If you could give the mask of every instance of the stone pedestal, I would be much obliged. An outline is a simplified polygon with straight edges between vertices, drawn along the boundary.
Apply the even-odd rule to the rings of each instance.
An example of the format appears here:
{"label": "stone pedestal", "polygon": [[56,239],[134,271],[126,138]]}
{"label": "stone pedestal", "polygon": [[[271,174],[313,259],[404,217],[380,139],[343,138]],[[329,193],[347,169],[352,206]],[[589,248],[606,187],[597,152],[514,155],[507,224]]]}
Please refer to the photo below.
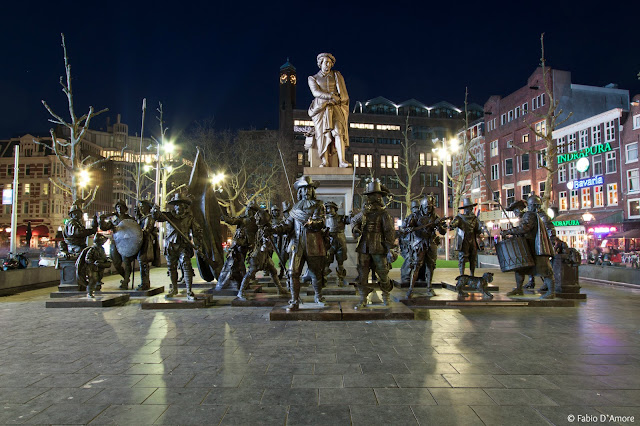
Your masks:
{"label": "stone pedestal", "polygon": [[129,301],[130,297],[128,294],[110,294],[106,295],[100,295],[93,298],[89,298],[85,296],[79,296],[53,299],[49,300],[45,303],[46,308],[96,308],[109,307],[123,305]]}
{"label": "stone pedestal", "polygon": [[580,293],[579,274],[578,265],[572,265],[565,262],[568,257],[566,254],[556,254],[553,259],[553,268],[556,290],[556,296],[565,299],[586,299],[586,294]]}
{"label": "stone pedestal", "polygon": [[[354,168],[325,167],[304,167],[304,175],[310,176],[312,180],[321,183],[316,190],[316,198],[325,202],[332,201],[339,205],[338,214],[348,214],[351,212],[353,203],[353,178]],[[348,240],[352,237],[350,226],[346,226],[345,233]]]}
{"label": "stone pedestal", "polygon": [[58,259],[57,267],[60,271],[60,280],[59,291],[78,291],[78,287],[76,273],[76,260],[66,259]]}
{"label": "stone pedestal", "polygon": [[[101,290],[96,292],[96,296],[101,296],[119,294],[125,294],[131,297],[148,297],[163,293],[164,291],[164,286],[156,286],[146,290],[124,290],[115,288],[113,289],[105,289],[104,286]],[[86,292],[77,291],[77,286],[72,292],[71,290],[54,292],[50,293],[50,298],[64,298],[74,296],[86,296]]]}
{"label": "stone pedestal", "polygon": [[185,298],[187,297],[178,297],[166,298],[163,296],[156,296],[145,299],[141,304],[141,309],[150,310],[179,309],[194,309],[205,308],[211,304],[211,296],[203,294],[195,294],[195,300],[190,301]]}

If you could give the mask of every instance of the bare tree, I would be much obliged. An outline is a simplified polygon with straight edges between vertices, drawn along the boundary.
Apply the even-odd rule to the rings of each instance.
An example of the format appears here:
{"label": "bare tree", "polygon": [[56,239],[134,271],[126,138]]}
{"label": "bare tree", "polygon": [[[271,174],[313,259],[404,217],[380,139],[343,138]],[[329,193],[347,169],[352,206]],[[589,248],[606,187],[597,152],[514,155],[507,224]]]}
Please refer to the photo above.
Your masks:
{"label": "bare tree", "polygon": [[[94,107],[90,105],[88,113],[78,117],[75,112],[72,85],[71,68],[67,51],[64,34],[61,34],[64,56],[66,79],[60,76],[60,84],[67,98],[70,117],[70,121],[67,121],[53,111],[46,101],[42,100],[44,106],[53,118],[48,120],[55,124],[68,128],[70,133],[70,140],[66,141],[56,138],[54,128],[50,129],[52,140],[52,149],[59,160],[71,176],[71,182],[69,183],[59,178],[49,180],[56,186],[71,195],[73,202],[77,202],[82,177],[78,175],[84,171],[88,171],[109,160],[111,156],[104,158],[93,157],[82,153],[81,142],[93,118],[107,111],[106,108],[98,112],[94,112]],[[91,203],[99,187],[95,186],[89,190],[88,195],[80,200],[85,207]]]}
{"label": "bare tree", "polygon": [[[413,179],[418,173],[421,165],[414,153],[416,143],[409,138],[410,127],[409,124],[409,115],[407,115],[403,132],[404,141],[401,144],[401,154],[398,161],[398,168],[394,168],[395,177],[393,178],[403,190],[402,202],[406,207],[405,211],[408,216],[411,212],[411,201],[420,198],[425,190],[422,186],[419,194],[415,195],[412,190]],[[402,172],[402,177],[399,171],[400,169]],[[374,176],[371,170],[371,176]]]}

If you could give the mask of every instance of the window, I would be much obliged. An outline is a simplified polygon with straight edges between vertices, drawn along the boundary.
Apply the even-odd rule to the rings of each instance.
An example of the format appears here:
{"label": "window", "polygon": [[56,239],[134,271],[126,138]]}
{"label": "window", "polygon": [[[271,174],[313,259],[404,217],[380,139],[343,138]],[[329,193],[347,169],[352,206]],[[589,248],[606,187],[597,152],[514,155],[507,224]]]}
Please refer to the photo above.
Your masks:
{"label": "window", "polygon": [[367,155],[366,156],[366,167],[371,168],[373,167],[373,155],[369,154]]}
{"label": "window", "polygon": [[627,175],[628,189],[629,192],[636,192],[640,190],[640,178],[639,169],[633,169],[627,171]]}
{"label": "window", "polygon": [[421,166],[425,166],[426,164],[426,162],[425,153],[419,153],[419,165]]}
{"label": "window", "polygon": [[24,193],[25,195],[30,194],[31,186],[31,184],[30,183],[26,183],[25,185],[24,183]]}
{"label": "window", "polygon": [[490,156],[493,157],[498,155],[498,140],[497,140],[490,142]]}
{"label": "window", "polygon": [[[430,153],[426,153],[426,166],[432,166],[432,154]],[[433,164],[434,166],[437,165],[434,160]]]}
{"label": "window", "polygon": [[24,202],[23,207],[23,212],[21,213],[25,214],[29,214],[29,202]]}
{"label": "window", "polygon": [[616,172],[617,171],[616,160],[616,155],[615,151],[611,151],[606,153],[606,172],[607,174]]}
{"label": "window", "polygon": [[568,152],[574,152],[578,149],[575,148],[577,147],[576,142],[576,135],[577,134],[573,133],[567,136],[567,141],[568,149],[567,147]]}
{"label": "window", "polygon": [[43,176],[48,176],[50,171],[48,163],[47,165],[46,163],[43,167]]}
{"label": "window", "polygon": [[545,192],[546,185],[546,181],[542,181],[540,182],[539,183],[539,188],[538,195],[541,197],[543,197]]}
{"label": "window", "polygon": [[514,203],[515,201],[515,189],[511,188],[506,190],[507,206],[508,206]]}
{"label": "window", "polygon": [[603,207],[604,205],[603,186],[595,186],[594,189],[594,207]]}
{"label": "window", "polygon": [[612,183],[607,185],[608,200],[608,204],[609,206],[613,206],[618,205],[618,196],[617,183]]}
{"label": "window", "polygon": [[570,209],[579,209],[579,197],[578,190],[572,190],[571,192],[570,205]]}
{"label": "window", "polygon": [[577,176],[576,167],[576,163],[574,162],[570,163],[569,162],[568,168],[569,172],[568,177],[569,181],[573,181],[576,180]]}
{"label": "window", "polygon": [[508,140],[506,144],[507,149],[508,148],[512,148],[513,146],[513,140]]}
{"label": "window", "polygon": [[615,121],[610,121],[606,123],[605,124],[605,142],[613,142],[615,139],[615,126],[614,128]]}
{"label": "window", "polygon": [[541,168],[546,166],[547,165],[546,158],[546,149],[541,149],[537,154],[537,168]]}
{"label": "window", "polygon": [[25,175],[28,176],[30,175],[31,171],[31,165],[26,165],[25,168]]}
{"label": "window", "polygon": [[527,153],[521,155],[521,171],[528,171],[529,169],[529,154]]}
{"label": "window", "polygon": [[501,117],[501,125],[504,125],[506,122],[506,114],[502,114]]}
{"label": "window", "polygon": [[630,200],[628,201],[629,211],[629,217],[640,217],[640,200],[635,199],[637,200]]}
{"label": "window", "polygon": [[49,188],[48,183],[43,183],[42,186],[42,195],[48,195],[49,193]]}
{"label": "window", "polygon": [[592,145],[596,145],[601,143],[601,132],[600,127],[601,126],[597,125],[592,128],[591,134],[592,138]]}
{"label": "window", "polygon": [[[302,152],[298,152],[297,155],[297,164],[298,166],[302,166],[304,163],[304,153]],[[354,158],[358,156],[356,155],[354,155]]]}
{"label": "window", "polygon": [[41,213],[43,214],[47,214],[48,206],[48,201],[42,201],[41,204]]}
{"label": "window", "polygon": [[538,99],[534,97],[533,99],[532,97],[531,103],[532,107],[532,111],[534,111],[539,107],[538,103]]}
{"label": "window", "polygon": [[579,148],[580,150],[584,149],[588,147],[588,141],[589,143],[588,135],[589,133],[587,129],[583,129],[585,130],[580,130],[579,135]]}
{"label": "window", "polygon": [[[360,164],[360,157],[358,154],[354,154],[353,157],[353,164],[355,168],[359,167],[363,167]],[[301,164],[299,163],[298,163],[299,165]]]}
{"label": "window", "polygon": [[522,188],[522,197],[523,199],[527,199],[529,196],[531,192],[531,185],[523,185]]}
{"label": "window", "polygon": [[602,163],[602,155],[600,154],[601,155],[596,155],[592,157],[593,171],[594,176],[601,175],[603,174]]}
{"label": "window", "polygon": [[384,155],[380,155],[380,167],[382,168],[386,168],[386,156]]}
{"label": "window", "polygon": [[591,193],[590,188],[582,188],[582,209],[586,209],[591,207]]}
{"label": "window", "polygon": [[563,191],[559,192],[559,210],[564,211],[568,210],[567,209],[567,193],[566,191]]}
{"label": "window", "polygon": [[387,130],[398,131],[400,130],[400,126],[398,125],[383,125],[379,124],[377,125],[376,126],[376,130]]}
{"label": "window", "polygon": [[638,144],[639,143],[635,142],[633,143],[627,144],[625,148],[626,152],[626,163],[635,162],[638,160]]}
{"label": "window", "polygon": [[525,144],[523,143],[528,143],[529,141],[529,134],[526,134],[522,135],[522,143]]}
{"label": "window", "polygon": [[546,121],[544,120],[535,124],[536,140],[541,140],[547,134],[546,127]]}
{"label": "window", "polygon": [[493,194],[493,201],[497,203],[499,203],[500,199],[500,191],[494,191]]}
{"label": "window", "polygon": [[557,139],[557,153],[560,154],[564,153],[565,152],[566,138],[564,137]]}
{"label": "window", "polygon": [[433,173],[433,186],[438,187],[439,187],[439,176],[436,172],[434,175]]}
{"label": "window", "polygon": [[520,108],[519,106],[515,108],[514,113],[514,118],[518,118],[520,115]]}
{"label": "window", "polygon": [[421,172],[420,175],[420,186],[424,187],[426,182],[425,172]]}
{"label": "window", "polygon": [[495,180],[499,179],[499,168],[498,164],[494,164],[492,165],[491,166],[491,180]]}
{"label": "window", "polygon": [[393,168],[398,169],[399,167],[399,156],[395,155],[397,156],[393,156]]}
{"label": "window", "polygon": [[640,127],[640,114],[638,115],[633,116],[633,129],[639,129]]}
{"label": "window", "polygon": [[566,182],[566,167],[564,166],[562,166],[558,168],[558,182],[561,183]]}
{"label": "window", "polygon": [[528,112],[528,102],[525,102],[522,106],[522,115],[526,115]]}
{"label": "window", "polygon": [[509,110],[511,111],[508,111],[508,122],[513,121],[514,116],[513,118],[514,113],[513,115],[513,110]]}
{"label": "window", "polygon": [[513,159],[506,159],[505,162],[505,175],[512,175],[513,173]]}

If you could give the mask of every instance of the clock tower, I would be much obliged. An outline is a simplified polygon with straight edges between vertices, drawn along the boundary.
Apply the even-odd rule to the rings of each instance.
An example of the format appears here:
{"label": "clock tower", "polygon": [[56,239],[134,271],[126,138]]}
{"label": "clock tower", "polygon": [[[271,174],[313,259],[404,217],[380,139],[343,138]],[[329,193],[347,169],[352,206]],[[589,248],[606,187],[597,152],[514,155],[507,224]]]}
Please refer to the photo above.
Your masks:
{"label": "clock tower", "polygon": [[288,59],[280,68],[279,73],[279,127],[282,138],[287,142],[293,145],[293,111],[296,107],[296,89],[297,79],[296,68],[291,64]]}

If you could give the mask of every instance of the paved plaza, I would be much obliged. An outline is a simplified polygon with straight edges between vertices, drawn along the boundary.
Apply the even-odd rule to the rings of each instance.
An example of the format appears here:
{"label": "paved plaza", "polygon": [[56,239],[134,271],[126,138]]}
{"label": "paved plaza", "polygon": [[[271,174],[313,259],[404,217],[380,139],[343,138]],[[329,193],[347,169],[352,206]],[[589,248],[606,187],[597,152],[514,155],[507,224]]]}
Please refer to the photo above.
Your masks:
{"label": "paved plaza", "polygon": [[[0,424],[222,424],[437,425],[620,424],[640,423],[640,290],[582,283],[589,300],[571,308],[476,307],[463,309],[418,309],[415,321],[329,322],[269,322],[270,308],[245,308],[222,306],[192,310],[146,311],[135,300],[120,308],[45,309],[45,302],[54,288],[37,290],[0,299]],[[501,294],[512,288],[513,274],[496,274]],[[457,270],[437,270],[435,281],[456,276]],[[166,269],[153,270],[155,280],[164,280]],[[115,285],[118,277],[108,277],[106,285]]]}

